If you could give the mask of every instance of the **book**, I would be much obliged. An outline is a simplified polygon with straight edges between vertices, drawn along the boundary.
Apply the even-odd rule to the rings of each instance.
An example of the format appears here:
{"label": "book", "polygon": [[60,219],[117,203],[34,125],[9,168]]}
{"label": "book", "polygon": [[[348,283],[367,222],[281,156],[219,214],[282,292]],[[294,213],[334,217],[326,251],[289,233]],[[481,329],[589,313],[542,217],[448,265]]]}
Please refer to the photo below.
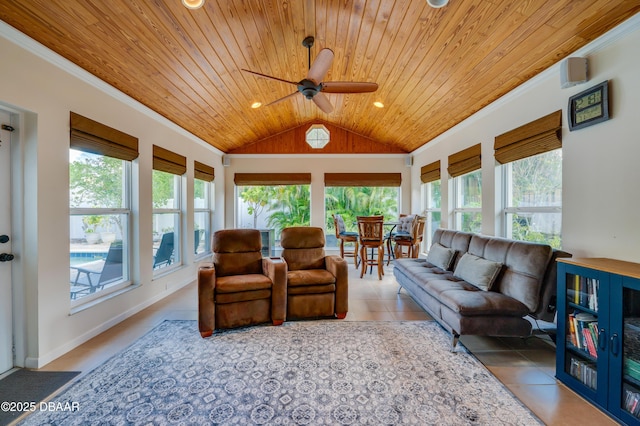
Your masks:
{"label": "book", "polygon": [[592,356],[592,357],[597,358],[598,353],[597,355],[596,345],[595,345],[590,331],[589,328],[583,328],[582,330],[588,353]]}

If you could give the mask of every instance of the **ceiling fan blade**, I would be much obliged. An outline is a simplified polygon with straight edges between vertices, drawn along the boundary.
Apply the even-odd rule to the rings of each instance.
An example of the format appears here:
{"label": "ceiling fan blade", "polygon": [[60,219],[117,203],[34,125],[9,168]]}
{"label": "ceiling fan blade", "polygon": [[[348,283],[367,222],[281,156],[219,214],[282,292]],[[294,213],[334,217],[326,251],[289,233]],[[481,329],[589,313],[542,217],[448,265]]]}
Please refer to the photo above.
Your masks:
{"label": "ceiling fan blade", "polygon": [[262,77],[278,81],[295,85],[299,85],[297,84],[299,83],[291,81],[282,79],[264,74],[249,70],[245,69],[240,69],[243,71]]}
{"label": "ceiling fan blade", "polygon": [[268,106],[278,103],[296,95],[296,94],[301,93],[297,91],[295,92],[294,92],[281,98],[275,100],[265,105],[265,107]]}
{"label": "ceiling fan blade", "polygon": [[339,82],[333,81],[331,82],[323,82],[321,91],[328,93],[360,93],[375,92],[378,88],[378,83],[360,82]]}
{"label": "ceiling fan blade", "polygon": [[324,112],[328,114],[332,112],[333,111],[333,107],[330,102],[328,98],[323,94],[321,93],[317,93],[314,97],[313,95],[312,101]]}
{"label": "ceiling fan blade", "polygon": [[316,84],[318,84],[323,80],[327,73],[332,63],[334,56],[333,50],[327,48],[323,48],[319,53],[315,59],[308,72],[306,79],[311,80]]}

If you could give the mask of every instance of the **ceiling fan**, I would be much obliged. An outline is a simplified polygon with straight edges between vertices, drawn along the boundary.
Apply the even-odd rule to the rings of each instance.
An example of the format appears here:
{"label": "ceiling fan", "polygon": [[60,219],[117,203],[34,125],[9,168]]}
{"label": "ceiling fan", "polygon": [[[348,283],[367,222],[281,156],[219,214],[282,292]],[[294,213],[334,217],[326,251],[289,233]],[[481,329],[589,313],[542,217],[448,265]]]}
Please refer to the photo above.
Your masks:
{"label": "ceiling fan", "polygon": [[334,54],[331,49],[325,48],[320,51],[312,64],[311,61],[311,48],[314,43],[314,37],[308,36],[303,40],[302,45],[308,49],[309,55],[309,69],[306,77],[299,82],[295,82],[271,76],[242,68],[243,71],[262,77],[290,84],[297,85],[297,91],[274,101],[266,105],[267,106],[277,103],[294,96],[299,93],[310,99],[325,113],[332,113],[333,107],[324,93],[338,93],[342,94],[375,92],[378,87],[378,83],[360,82],[343,82],[335,81],[323,82],[334,58]]}

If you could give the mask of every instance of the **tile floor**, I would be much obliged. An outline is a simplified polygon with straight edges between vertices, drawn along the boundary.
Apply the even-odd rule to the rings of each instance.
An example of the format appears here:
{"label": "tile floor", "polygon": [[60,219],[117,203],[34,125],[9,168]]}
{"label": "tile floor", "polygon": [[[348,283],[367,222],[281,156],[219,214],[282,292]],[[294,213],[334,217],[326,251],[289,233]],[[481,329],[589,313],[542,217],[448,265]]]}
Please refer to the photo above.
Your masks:
{"label": "tile floor", "polygon": [[[547,425],[579,424],[583,426],[596,425],[613,425],[618,424],[555,380],[555,349],[546,339],[492,338],[464,336],[459,341],[464,345],[529,408]],[[111,357],[166,319],[174,320],[197,319],[197,297],[196,284],[192,283],[170,296],[122,322],[45,366],[43,370],[78,370],[85,374]],[[398,288],[392,273],[393,265],[385,268],[385,275],[382,280],[377,280],[377,274],[366,274],[361,280],[354,266],[350,263],[350,288],[349,311],[346,320],[356,321],[391,320],[426,320],[430,318],[405,292],[397,293]]]}

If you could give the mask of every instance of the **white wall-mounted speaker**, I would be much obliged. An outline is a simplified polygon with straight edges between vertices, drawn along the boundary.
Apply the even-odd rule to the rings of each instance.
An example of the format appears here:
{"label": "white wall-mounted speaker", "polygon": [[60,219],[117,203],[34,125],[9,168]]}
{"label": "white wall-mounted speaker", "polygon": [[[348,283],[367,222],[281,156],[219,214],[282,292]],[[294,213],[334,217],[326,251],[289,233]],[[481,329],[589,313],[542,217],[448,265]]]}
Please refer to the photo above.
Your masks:
{"label": "white wall-mounted speaker", "polygon": [[411,155],[407,155],[405,158],[405,166],[410,167],[413,165],[413,157]]}
{"label": "white wall-mounted speaker", "polygon": [[227,167],[231,165],[231,158],[229,156],[223,155],[222,158],[222,165],[225,167]]}
{"label": "white wall-mounted speaker", "polygon": [[577,57],[569,57],[562,61],[561,66],[561,88],[568,88],[588,81],[587,69],[588,65],[587,58]]}

